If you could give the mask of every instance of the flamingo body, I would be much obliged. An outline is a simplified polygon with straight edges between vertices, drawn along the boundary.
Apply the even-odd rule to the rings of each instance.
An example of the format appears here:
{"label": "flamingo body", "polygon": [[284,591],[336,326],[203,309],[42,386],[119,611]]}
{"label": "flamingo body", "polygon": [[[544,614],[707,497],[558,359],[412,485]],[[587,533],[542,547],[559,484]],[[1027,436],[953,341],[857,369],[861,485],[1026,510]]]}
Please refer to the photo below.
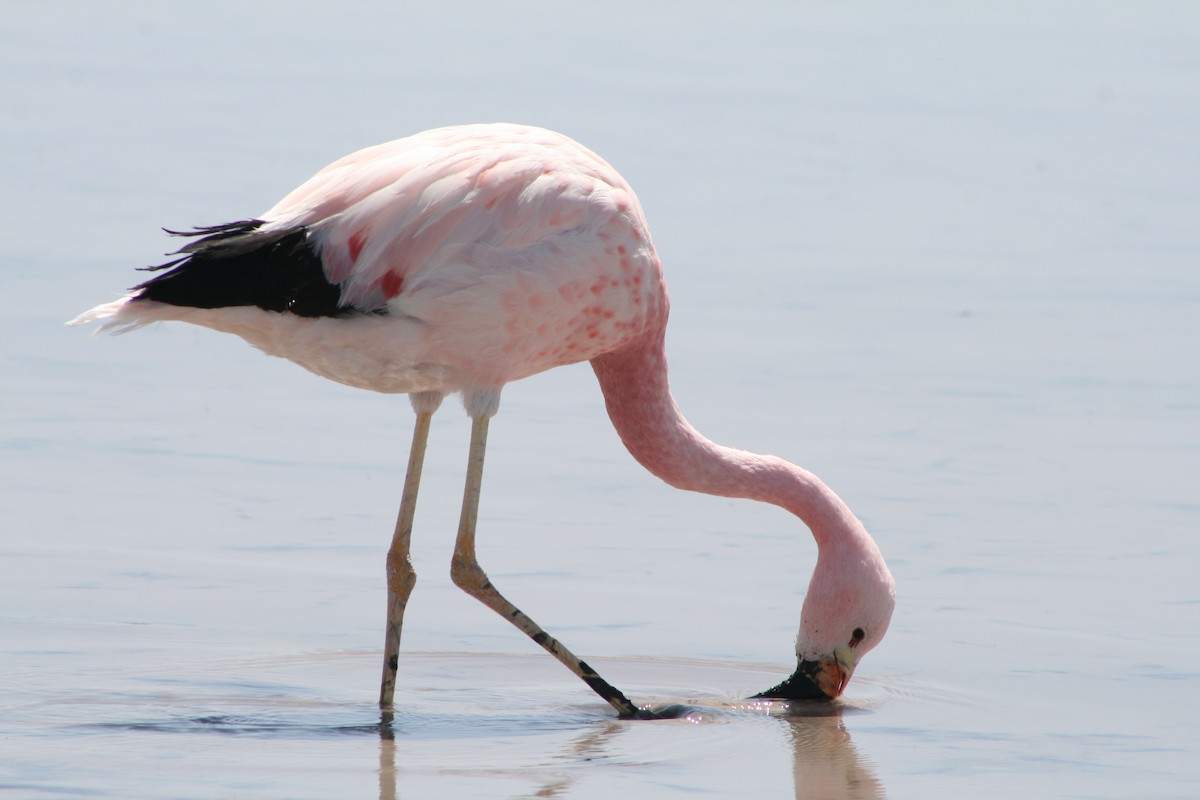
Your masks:
{"label": "flamingo body", "polygon": [[683,417],[670,394],[664,348],[668,301],[659,261],[633,190],[604,160],[565,136],[537,128],[500,124],[443,128],[358,151],[324,168],[256,219],[196,230],[178,257],[118,301],[95,307],[71,322],[98,322],[118,332],[161,320],[183,321],[238,335],[255,346],[334,381],[379,392],[409,393],[418,415],[401,509],[388,558],[389,607],[381,706],[391,708],[401,621],[415,577],[407,554],[429,420],[445,393],[461,393],[473,423],[463,511],[451,570],[454,582],[516,625],[579,676],[625,717],[643,712],[497,592],[475,558],[475,529],[487,428],[505,384],[560,365],[589,360],[597,374],[611,420],[630,453],[651,472],[678,488],[772,503],[794,513],[811,529],[819,554],[801,616],[795,674],[762,696],[835,698],[843,691],[859,660],[884,637],[894,605],[894,583],[876,544],[846,505],[813,474],[782,459],[719,446],[700,435]]}
{"label": "flamingo body", "polygon": [[[287,358],[324,377],[360,388],[383,392],[468,392],[498,388],[511,381],[610,352],[666,322],[667,302],[660,267],[639,205],[626,182],[602,159],[565,137],[545,130],[511,125],[475,125],[435,130],[352,153],[320,171],[252,223],[203,230],[209,234],[174,271],[147,281],[128,297],[90,312],[110,326],[132,327],[158,320],[180,320],[239,335],[269,354]],[[222,302],[206,281],[183,296],[167,290],[185,274],[205,275],[197,255],[218,261],[225,249],[288,234],[304,236],[299,252],[277,257],[273,272],[307,258],[320,264],[322,287],[338,297],[333,305],[310,302],[311,311],[296,313],[279,299],[294,287],[269,285],[257,305]],[[196,296],[216,307],[193,308]],[[226,275],[210,279],[226,285]]]}

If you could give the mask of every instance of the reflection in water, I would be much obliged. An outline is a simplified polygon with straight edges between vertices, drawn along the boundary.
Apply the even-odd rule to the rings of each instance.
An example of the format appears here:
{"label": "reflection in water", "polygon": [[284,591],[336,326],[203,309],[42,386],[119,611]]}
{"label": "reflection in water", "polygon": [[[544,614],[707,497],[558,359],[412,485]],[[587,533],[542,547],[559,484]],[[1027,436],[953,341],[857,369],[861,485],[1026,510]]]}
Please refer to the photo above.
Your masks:
{"label": "reflection in water", "polygon": [[390,711],[382,711],[380,723],[379,792],[380,800],[393,800],[397,797],[396,786],[395,751],[394,713]]}
{"label": "reflection in water", "polygon": [[796,798],[845,798],[849,800],[884,798],[886,793],[880,780],[871,770],[868,762],[861,758],[844,723],[841,706],[829,706],[830,713],[824,714],[805,713],[806,709],[797,708],[781,718],[791,739],[793,758],[793,778]]}
{"label": "reflection in water", "polygon": [[[630,724],[638,723],[614,719],[608,719],[603,722],[585,730],[575,737],[562,749],[562,753],[570,756],[572,762],[587,762],[601,759],[609,755],[606,750],[607,744]],[[382,712],[379,726],[380,740],[379,769],[379,800],[393,800],[397,798],[396,743],[393,712]],[[556,771],[554,775],[549,775],[529,797],[540,798],[555,798],[564,797],[566,792],[583,773],[576,771]]]}
{"label": "reflection in water", "polygon": [[[657,709],[668,713],[673,719],[638,721],[609,719],[582,732],[562,748],[560,755],[575,763],[599,761],[615,755],[607,749],[616,737],[636,725],[702,724],[706,722],[735,722],[738,717],[758,717],[765,713],[777,719],[789,745],[795,798],[799,800],[878,800],[887,796],[883,785],[866,760],[861,757],[843,720],[844,712],[855,710],[840,703],[756,702],[747,706],[713,707],[674,705]],[[385,712],[380,721],[379,800],[397,800],[396,744],[392,713]],[[528,796],[540,798],[564,798],[571,786],[586,773],[577,770],[555,771]]]}
{"label": "reflection in water", "polygon": [[395,741],[393,736],[381,735],[385,726],[381,726],[381,734],[379,765],[379,794],[380,800],[393,800],[397,797],[396,786],[395,753]]}

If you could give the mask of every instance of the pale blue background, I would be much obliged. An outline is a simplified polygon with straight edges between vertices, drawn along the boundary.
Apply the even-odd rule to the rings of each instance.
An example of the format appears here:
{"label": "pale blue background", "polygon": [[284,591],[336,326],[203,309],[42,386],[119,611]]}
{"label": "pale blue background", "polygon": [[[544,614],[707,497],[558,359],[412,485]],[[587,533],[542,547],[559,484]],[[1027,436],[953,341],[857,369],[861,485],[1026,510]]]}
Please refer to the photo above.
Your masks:
{"label": "pale blue background", "polygon": [[[738,4],[534,3],[11,3],[0,17],[0,274],[4,278],[0,418],[0,796],[213,797],[459,796],[730,796],[742,780],[763,796],[808,796],[812,764],[841,763],[791,729],[736,714],[711,725],[607,729],[606,710],[552,669],[523,689],[502,688],[522,675],[532,645],[450,585],[447,570],[467,429],[453,403],[437,417],[415,547],[420,579],[404,636],[414,708],[396,748],[393,787],[378,737],[329,735],[327,725],[371,723],[382,615],[382,558],[399,493],[411,418],[405,401],[332,386],[227,337],[174,325],[97,341],[61,322],[117,294],[172,245],[156,228],[225,222],[259,213],[322,165],[352,149],[442,124],[506,119],[558,128],[603,154],[639,191],[666,268],[673,304],[669,350],[675,394],[694,425],[719,442],[785,456],[824,476],[869,525],[899,580],[899,607],[888,640],[864,662],[847,697],[870,712],[844,715],[830,746],[875,781],[842,796],[1192,797],[1199,793],[1200,611],[1197,479],[1200,471],[1200,15],[1193,3]],[[620,656],[608,676],[637,699],[738,698],[786,669],[814,549],[805,530],[776,509],[673,491],[638,469],[613,435],[589,370],[581,365],[508,387],[492,434],[479,555],[501,589],[586,657]],[[207,733],[197,722],[216,709],[233,721]],[[678,658],[673,671],[651,672],[648,657]],[[747,666],[707,680],[711,661]]]}

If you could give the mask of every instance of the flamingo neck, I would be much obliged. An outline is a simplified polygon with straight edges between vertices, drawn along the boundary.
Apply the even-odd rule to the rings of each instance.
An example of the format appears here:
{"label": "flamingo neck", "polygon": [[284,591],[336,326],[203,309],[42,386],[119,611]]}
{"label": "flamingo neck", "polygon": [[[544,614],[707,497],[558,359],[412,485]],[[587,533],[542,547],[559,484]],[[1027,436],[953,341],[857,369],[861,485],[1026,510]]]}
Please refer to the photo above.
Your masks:
{"label": "flamingo neck", "polygon": [[715,444],[696,431],[683,416],[670,393],[662,331],[616,352],[601,355],[591,361],[604,395],[609,415],[625,447],[645,468],[674,487],[713,495],[750,499],[777,505],[795,514],[810,528],[820,549],[866,536],[865,530],[838,496],[813,474],[776,456],[760,455]]}

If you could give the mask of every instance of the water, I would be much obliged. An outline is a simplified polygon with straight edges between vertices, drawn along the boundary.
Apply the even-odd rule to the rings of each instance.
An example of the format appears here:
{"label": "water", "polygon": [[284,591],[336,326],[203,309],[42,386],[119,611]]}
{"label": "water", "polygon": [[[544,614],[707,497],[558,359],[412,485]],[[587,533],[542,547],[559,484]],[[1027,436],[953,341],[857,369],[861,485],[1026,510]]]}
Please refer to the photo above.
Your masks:
{"label": "water", "polygon": [[[1196,474],[1200,474],[1200,241],[1200,14],[1188,3],[823,8],[806,6],[524,5],[177,6],[20,4],[0,19],[3,319],[0,433],[0,795],[16,797],[677,797],[694,795],[788,797],[1193,797],[1200,793]],[[683,719],[625,723],[513,630],[450,585],[447,570],[466,444],[466,422],[451,404],[436,418],[413,551],[420,577],[405,626],[397,717],[383,726],[374,705],[382,630],[382,558],[399,494],[411,416],[404,402],[329,385],[229,338],[176,325],[94,342],[61,321],[115,294],[170,245],[155,228],[216,223],[256,214],[324,163],[355,148],[437,125],[502,118],[562,129],[604,154],[638,189],[667,269],[674,307],[669,345],[674,391],[691,421],[714,440],[787,457],[822,474],[866,521],[896,573],[900,601],[889,639],[867,658],[831,717],[742,700],[784,676],[814,549],[807,534],[777,509],[671,491],[634,465],[608,426],[589,369],[568,368],[509,387],[491,434],[479,557],[500,588],[638,702],[686,705]]]}

